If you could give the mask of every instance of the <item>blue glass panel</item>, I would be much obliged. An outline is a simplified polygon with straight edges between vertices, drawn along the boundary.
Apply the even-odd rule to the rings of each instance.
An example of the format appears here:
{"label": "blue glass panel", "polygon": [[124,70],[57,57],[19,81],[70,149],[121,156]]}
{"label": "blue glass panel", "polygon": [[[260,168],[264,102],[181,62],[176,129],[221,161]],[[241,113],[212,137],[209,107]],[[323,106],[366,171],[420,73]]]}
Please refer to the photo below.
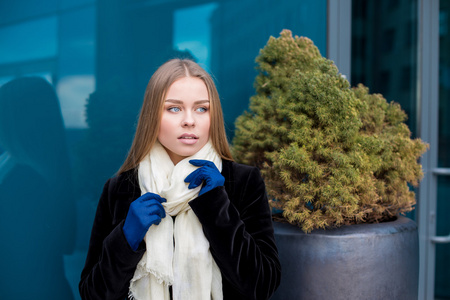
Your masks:
{"label": "blue glass panel", "polygon": [[26,22],[26,19],[31,18],[35,18],[40,16],[49,14],[54,13],[58,10],[58,2],[61,0],[47,0],[43,1],[31,0],[16,0],[12,1],[0,1],[0,25],[6,25],[13,22]]}
{"label": "blue glass panel", "polygon": [[[59,50],[57,74],[58,79],[56,87],[60,102],[62,115],[65,123],[70,159],[72,167],[72,179],[76,201],[75,207],[76,225],[75,247],[72,253],[64,256],[65,274],[73,291],[75,298],[79,298],[78,293],[78,284],[81,271],[84,265],[85,251],[88,245],[88,238],[92,223],[95,207],[91,198],[86,196],[86,192],[81,182],[83,175],[77,172],[80,161],[80,148],[84,149],[80,141],[83,137],[87,129],[86,114],[86,102],[90,94],[95,91],[95,76],[96,10],[94,6],[83,7],[69,10],[60,15],[60,23]],[[73,1],[73,5],[81,5]]]}
{"label": "blue glass panel", "polygon": [[7,76],[5,77],[0,77],[0,87],[4,84],[8,82],[14,78],[11,76]]}
{"label": "blue glass panel", "polygon": [[49,17],[0,28],[0,64],[11,63],[27,60],[39,59],[52,57],[57,54],[57,17]]}
{"label": "blue glass panel", "polygon": [[8,275],[0,281],[0,289],[5,299],[73,299],[73,292],[65,275],[63,257],[73,252],[75,240],[75,200],[72,187],[70,166],[63,122],[57,97],[53,87],[44,79],[37,77],[26,77],[13,80],[0,87],[0,145],[4,149],[0,183],[0,209],[2,216],[0,223],[2,242],[0,249],[0,269],[7,270]]}
{"label": "blue glass panel", "polygon": [[[173,44],[175,49],[181,51],[190,51],[195,58],[197,58],[197,62],[207,69],[210,69],[210,53],[208,52],[211,48],[211,41],[212,35],[210,21],[213,12],[217,9],[218,5],[216,2],[203,5],[181,9],[174,11],[174,25]],[[192,18],[195,14],[196,18]]]}
{"label": "blue glass panel", "polygon": [[381,93],[387,100],[399,103],[408,116],[407,124],[411,130],[413,135],[417,134],[417,102],[416,98],[417,92],[416,76],[417,72],[417,28],[418,24],[417,5],[417,0],[400,2],[372,0],[352,1],[352,86],[362,83],[369,88],[371,93]]}
{"label": "blue glass panel", "polygon": [[[57,71],[58,75],[57,90],[61,105],[62,112],[66,128],[71,131],[88,127],[85,120],[85,110],[86,100],[95,89],[95,7],[89,7],[81,9],[70,11],[60,16],[60,30],[59,45],[60,53],[58,57],[59,62]],[[83,23],[78,21],[83,19]]]}
{"label": "blue glass panel", "polygon": [[60,15],[59,57],[58,74],[59,78],[69,75],[80,74],[87,74],[94,75],[95,71],[95,65],[96,23],[95,18],[96,10],[93,5],[88,7],[74,10],[70,10]]}
{"label": "blue glass panel", "polygon": [[[417,66],[417,28],[418,24],[417,11],[417,0],[404,2],[394,1],[360,0],[352,2],[352,46],[351,85],[355,86],[360,83],[368,87],[371,93],[382,93],[388,102],[393,101],[399,103],[408,116],[406,123],[409,127],[414,137],[417,133],[417,86],[416,82]],[[406,216],[415,219],[416,211],[408,212]]]}
{"label": "blue glass panel", "polygon": [[450,168],[450,120],[448,116],[450,115],[450,1],[441,1],[440,5],[439,26],[440,33],[439,66],[439,132],[438,130],[439,138],[438,163],[438,167]]}
{"label": "blue glass panel", "polygon": [[[450,244],[436,244],[436,256],[435,277],[435,299],[450,299],[450,248]],[[439,236],[447,236],[450,232],[450,223],[449,219],[450,207],[450,176],[439,176],[438,179],[437,202],[436,225],[436,234]]]}
{"label": "blue glass panel", "polygon": [[[254,94],[253,83],[256,74],[254,60],[271,35],[278,36],[282,29],[291,29],[295,35],[307,36],[313,40],[322,53],[326,54],[326,30],[327,0],[263,0],[191,1],[53,0],[35,1],[34,0],[0,1],[0,198],[0,211],[7,212],[8,216],[0,220],[1,235],[9,242],[0,251],[0,270],[16,269],[20,257],[30,257],[27,267],[43,275],[21,291],[15,284],[21,282],[9,277],[0,282],[0,289],[5,299],[23,298],[28,299],[79,299],[77,287],[81,271],[83,267],[96,207],[104,182],[116,172],[124,159],[132,140],[137,117],[147,82],[157,67],[171,57],[192,57],[213,74],[220,92],[229,136],[233,135],[234,119],[248,107],[249,97]],[[28,245],[21,252],[13,253],[18,246]],[[18,94],[10,92],[11,85],[21,88],[13,88]],[[32,75],[42,79],[23,79]],[[40,265],[45,260],[46,268]]]}
{"label": "blue glass panel", "polygon": [[89,6],[95,4],[96,0],[76,0],[78,1],[70,0],[59,0],[59,2],[60,8],[65,10],[68,9],[83,8],[81,7]]}
{"label": "blue glass panel", "polygon": [[[450,121],[449,117],[450,113],[450,1],[440,1],[439,30],[440,39],[439,60],[439,103],[438,158],[438,167],[450,168]],[[435,295],[436,299],[450,299],[450,244],[437,244],[436,250]],[[450,232],[450,221],[449,217],[450,211],[450,176],[438,176],[437,207],[437,218],[436,231],[438,236],[447,236]]]}

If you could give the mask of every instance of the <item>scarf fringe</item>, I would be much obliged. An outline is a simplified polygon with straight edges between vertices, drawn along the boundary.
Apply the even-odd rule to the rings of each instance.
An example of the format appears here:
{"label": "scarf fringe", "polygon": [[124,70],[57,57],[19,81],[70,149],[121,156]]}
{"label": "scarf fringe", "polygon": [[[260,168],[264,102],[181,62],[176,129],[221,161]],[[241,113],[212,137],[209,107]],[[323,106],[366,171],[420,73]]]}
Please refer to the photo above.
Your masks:
{"label": "scarf fringe", "polygon": [[142,272],[135,272],[135,276],[130,280],[130,286],[136,281],[140,280],[142,278],[147,277],[147,273],[148,273],[152,274],[155,278],[158,284],[163,284],[167,286],[173,285],[173,279],[168,276],[163,275],[154,270],[147,268],[146,262],[145,261],[147,260],[142,259],[138,264],[136,268],[136,270],[140,270]]}

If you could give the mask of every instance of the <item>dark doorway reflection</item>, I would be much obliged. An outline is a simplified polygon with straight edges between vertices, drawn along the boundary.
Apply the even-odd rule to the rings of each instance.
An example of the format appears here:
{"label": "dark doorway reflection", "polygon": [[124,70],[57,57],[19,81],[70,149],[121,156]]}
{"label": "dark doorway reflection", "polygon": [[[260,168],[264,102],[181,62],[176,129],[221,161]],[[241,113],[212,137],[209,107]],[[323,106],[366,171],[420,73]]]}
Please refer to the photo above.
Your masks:
{"label": "dark doorway reflection", "polygon": [[0,176],[0,210],[2,214],[0,225],[2,244],[0,248],[0,268],[5,275],[0,282],[1,298],[10,299],[74,299],[64,272],[63,255],[73,252],[75,229],[73,209],[74,203],[64,129],[58,100],[52,86],[43,79],[35,77],[14,79],[0,87],[0,144],[2,148]]}
{"label": "dark doorway reflection", "polygon": [[352,68],[351,72],[352,86],[362,83],[370,88],[371,93],[381,93],[387,100],[399,103],[408,116],[407,124],[411,130],[413,135],[416,135],[417,107],[416,100],[417,90],[416,78],[417,62],[417,28],[418,24],[417,9],[417,0],[407,1],[369,0],[352,1]]}

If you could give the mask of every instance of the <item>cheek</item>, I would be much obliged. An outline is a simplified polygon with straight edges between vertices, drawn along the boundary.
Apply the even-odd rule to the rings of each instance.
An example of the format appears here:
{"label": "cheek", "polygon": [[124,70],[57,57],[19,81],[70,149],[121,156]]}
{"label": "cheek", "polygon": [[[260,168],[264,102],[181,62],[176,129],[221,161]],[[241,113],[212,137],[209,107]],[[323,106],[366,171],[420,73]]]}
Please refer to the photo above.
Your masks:
{"label": "cheek", "polygon": [[169,120],[163,116],[162,118],[161,118],[159,131],[158,136],[164,135],[171,131],[171,122],[169,122]]}
{"label": "cheek", "polygon": [[210,133],[211,125],[210,118],[208,117],[209,118],[205,119],[203,124],[204,132],[209,134]]}

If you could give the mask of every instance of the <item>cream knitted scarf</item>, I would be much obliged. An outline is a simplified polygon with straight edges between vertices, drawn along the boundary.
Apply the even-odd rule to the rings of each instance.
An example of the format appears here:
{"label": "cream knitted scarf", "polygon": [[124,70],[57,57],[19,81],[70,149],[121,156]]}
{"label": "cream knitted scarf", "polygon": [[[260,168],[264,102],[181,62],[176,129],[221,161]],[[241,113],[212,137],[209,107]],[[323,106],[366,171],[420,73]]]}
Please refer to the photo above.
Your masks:
{"label": "cream knitted scarf", "polygon": [[[185,177],[197,168],[189,163],[189,159],[204,159],[214,162],[218,169],[222,171],[222,160],[209,142],[193,156],[186,158],[174,165],[167,153],[160,143],[156,142],[149,155],[140,163],[138,171],[139,183],[142,195],[148,192],[156,193],[167,200],[163,205],[166,211],[166,217],[157,225],[152,225],[145,236],[146,252],[138,264],[130,284],[130,298],[137,299],[166,300],[170,298],[169,285],[172,285],[173,299],[178,300],[190,299],[195,300],[223,299],[221,273],[209,250],[209,243],[204,235],[201,224],[195,214],[187,203],[198,196],[200,188],[188,189],[188,183],[184,182]],[[171,216],[176,216],[175,223]]]}

